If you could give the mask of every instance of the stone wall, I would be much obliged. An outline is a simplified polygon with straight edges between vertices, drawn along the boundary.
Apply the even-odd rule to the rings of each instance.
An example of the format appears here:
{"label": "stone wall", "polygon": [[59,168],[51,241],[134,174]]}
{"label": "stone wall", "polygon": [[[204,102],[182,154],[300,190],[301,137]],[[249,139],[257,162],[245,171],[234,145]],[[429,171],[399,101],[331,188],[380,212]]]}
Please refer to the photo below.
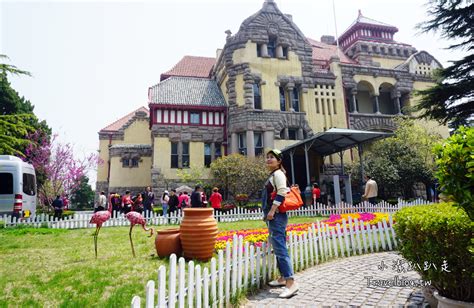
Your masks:
{"label": "stone wall", "polygon": [[237,108],[232,111],[232,115],[229,119],[229,133],[251,131],[274,131],[274,135],[276,139],[282,139],[283,136],[280,136],[280,132],[285,128],[302,128],[307,136],[311,136],[313,132],[306,119],[306,113],[302,112],[285,112],[264,110],[266,111],[258,110],[250,110],[242,108]]}
{"label": "stone wall", "polygon": [[162,137],[169,138],[171,142],[184,141],[207,142],[218,142],[222,143],[224,140],[224,127],[220,126],[202,126],[182,125],[184,126],[176,125],[162,125],[154,124],[152,128],[152,137]]}
{"label": "stone wall", "polygon": [[123,144],[125,145],[119,144],[121,145],[114,145],[109,148],[109,153],[110,157],[121,157],[125,156],[136,157],[148,156],[148,157],[152,156],[152,150],[151,145],[131,144]]}
{"label": "stone wall", "polygon": [[372,56],[375,56],[392,59],[405,60],[411,55],[417,52],[416,48],[408,45],[402,44],[386,44],[377,42],[359,41],[354,44],[348,49],[345,52],[348,56],[354,59],[357,59],[360,64],[376,66],[378,64],[372,61]]}
{"label": "stone wall", "polygon": [[354,114],[352,112],[349,116],[350,128],[357,130],[382,131],[388,131],[392,132],[396,130],[396,126],[393,120],[395,117],[391,115],[363,114]]}

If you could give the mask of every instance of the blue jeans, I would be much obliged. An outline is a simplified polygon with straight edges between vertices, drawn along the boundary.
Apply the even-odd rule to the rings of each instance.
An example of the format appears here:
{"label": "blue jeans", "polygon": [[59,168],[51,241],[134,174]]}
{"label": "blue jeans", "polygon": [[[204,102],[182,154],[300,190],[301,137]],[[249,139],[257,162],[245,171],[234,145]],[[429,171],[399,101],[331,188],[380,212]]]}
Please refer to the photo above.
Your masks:
{"label": "blue jeans", "polygon": [[273,247],[273,250],[277,260],[277,266],[280,272],[282,277],[286,279],[293,278],[293,271],[291,261],[286,244],[286,229],[288,221],[288,217],[286,213],[276,213],[273,220],[266,221],[269,231],[270,241]]}
{"label": "blue jeans", "polygon": [[163,215],[165,217],[167,217],[168,209],[168,204],[163,203],[162,205]]}

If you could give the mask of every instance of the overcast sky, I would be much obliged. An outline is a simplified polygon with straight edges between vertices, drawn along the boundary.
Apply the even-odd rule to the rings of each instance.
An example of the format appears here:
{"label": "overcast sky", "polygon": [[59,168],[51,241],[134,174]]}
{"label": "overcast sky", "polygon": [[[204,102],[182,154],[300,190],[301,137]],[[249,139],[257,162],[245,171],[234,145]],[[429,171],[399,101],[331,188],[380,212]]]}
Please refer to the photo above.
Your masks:
{"label": "overcast sky", "polygon": [[[0,54],[7,54],[14,65],[31,72],[33,77],[10,77],[12,86],[35,105],[35,113],[41,119],[45,119],[63,142],[72,142],[80,156],[98,149],[98,131],[124,115],[142,106],[147,106],[147,88],[158,83],[160,74],[172,67],[185,55],[214,57],[217,48],[223,48],[227,28],[236,34],[242,21],[259,10],[264,0],[219,0],[193,1],[189,0],[137,1],[12,1],[0,0]],[[427,19],[425,4],[428,0],[335,0],[337,27],[339,36],[356,19],[359,8],[364,16],[396,26],[399,30],[394,40],[412,45],[419,50],[427,50],[445,66],[449,61],[461,58],[464,53],[443,50],[450,43],[433,34],[417,35],[416,24]],[[293,20],[306,36],[319,40],[322,34],[335,34],[332,0],[276,0],[281,11],[293,15]],[[91,180],[95,182],[95,173],[90,173]]]}

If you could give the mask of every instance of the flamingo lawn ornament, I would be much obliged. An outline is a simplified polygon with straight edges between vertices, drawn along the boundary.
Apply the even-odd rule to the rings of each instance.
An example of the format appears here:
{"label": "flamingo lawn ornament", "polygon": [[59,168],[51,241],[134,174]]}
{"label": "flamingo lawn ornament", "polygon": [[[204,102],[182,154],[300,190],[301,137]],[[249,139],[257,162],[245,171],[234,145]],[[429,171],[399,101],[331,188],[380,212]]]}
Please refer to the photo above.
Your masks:
{"label": "flamingo lawn ornament", "polygon": [[93,215],[90,221],[91,224],[96,224],[96,230],[94,234],[93,233],[94,238],[95,252],[96,259],[97,257],[97,239],[100,229],[101,228],[103,223],[109,219],[110,219],[111,215],[109,211],[99,211],[93,214]]}
{"label": "flamingo lawn ornament", "polygon": [[143,229],[146,231],[150,231],[150,235],[149,237],[153,236],[154,230],[153,228],[146,229],[146,220],[140,213],[133,211],[126,214],[126,218],[130,221],[131,224],[129,234],[130,241],[132,249],[133,256],[135,257],[134,244],[133,246],[132,235],[132,230],[134,226],[134,225],[138,224],[142,225]]}

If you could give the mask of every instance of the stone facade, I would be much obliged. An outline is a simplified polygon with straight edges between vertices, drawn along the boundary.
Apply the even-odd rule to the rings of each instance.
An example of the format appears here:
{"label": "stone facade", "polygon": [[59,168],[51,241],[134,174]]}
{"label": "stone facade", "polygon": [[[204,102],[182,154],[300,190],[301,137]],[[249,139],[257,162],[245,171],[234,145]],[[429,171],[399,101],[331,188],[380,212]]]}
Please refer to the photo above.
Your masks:
{"label": "stone facade", "polygon": [[151,131],[153,137],[164,137],[169,138],[169,140],[173,142],[182,141],[189,141],[212,142],[224,142],[224,128],[222,127],[189,126],[165,125],[158,125],[154,124]]}
{"label": "stone facade", "polygon": [[396,125],[393,121],[393,116],[389,115],[380,115],[376,116],[363,114],[350,114],[349,118],[350,120],[350,127],[356,130],[382,131],[387,132],[392,132],[396,129]]}
{"label": "stone facade", "polygon": [[306,119],[306,114],[302,112],[292,112],[270,111],[252,110],[238,109],[234,111],[233,115],[229,120],[229,134],[244,131],[269,131],[273,132],[276,139],[285,139],[279,134],[286,128],[301,128],[306,136],[312,136],[312,130]]}

